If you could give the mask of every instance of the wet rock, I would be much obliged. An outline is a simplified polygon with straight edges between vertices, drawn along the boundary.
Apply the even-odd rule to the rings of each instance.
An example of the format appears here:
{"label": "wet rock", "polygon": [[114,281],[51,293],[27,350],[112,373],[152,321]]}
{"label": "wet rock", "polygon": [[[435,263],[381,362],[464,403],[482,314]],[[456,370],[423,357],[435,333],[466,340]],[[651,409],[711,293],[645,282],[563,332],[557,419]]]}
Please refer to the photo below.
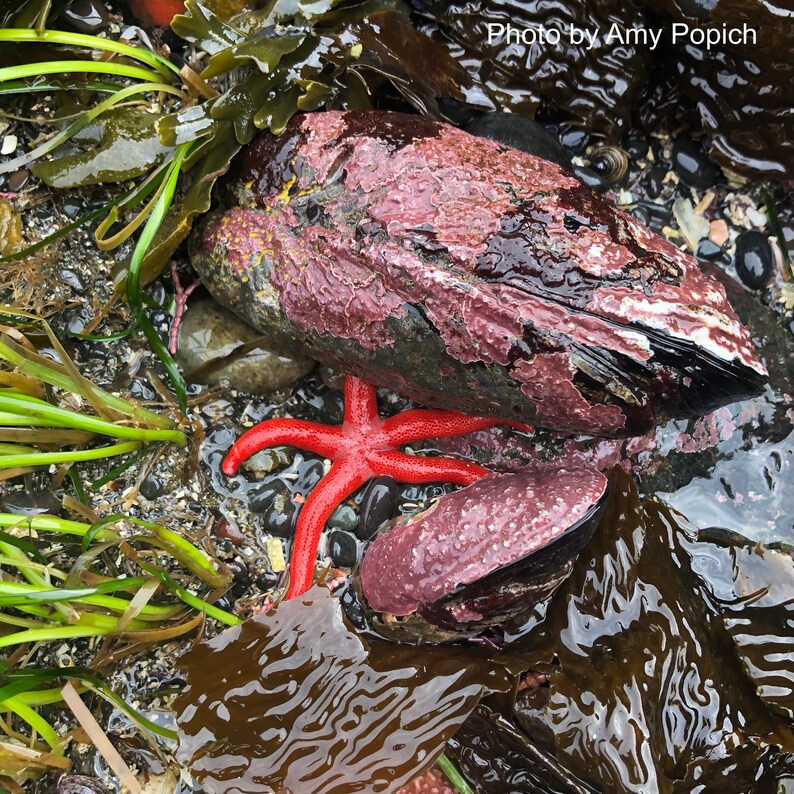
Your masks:
{"label": "wet rock", "polygon": [[362,494],[360,508],[360,518],[356,533],[360,540],[369,540],[380,527],[394,515],[401,489],[399,485],[393,478],[382,476],[371,480],[365,487]]}
{"label": "wet rock", "polygon": [[600,193],[605,193],[610,189],[611,185],[608,179],[590,168],[583,166],[575,166],[573,170],[576,177],[586,186]]}
{"label": "wet rock", "polygon": [[263,530],[277,537],[286,538],[292,537],[297,519],[298,507],[292,500],[289,489],[285,487],[279,490],[263,516],[262,525]]}
{"label": "wet rock", "polygon": [[354,566],[358,559],[358,545],[355,537],[348,532],[337,530],[330,534],[329,539],[329,554],[337,566],[345,568],[350,568]]}
{"label": "wet rock", "polygon": [[465,126],[466,131],[476,136],[485,138],[556,163],[568,171],[572,170],[573,166],[569,155],[557,139],[540,124],[517,113],[493,112],[474,119]]}
{"label": "wet rock", "polygon": [[71,28],[81,33],[93,34],[104,28],[107,24],[109,19],[108,11],[102,0],[72,0],[63,12],[62,19]]}
{"label": "wet rock", "polygon": [[162,496],[165,491],[165,484],[161,478],[153,474],[149,474],[144,480],[140,487],[139,492],[141,496],[148,500],[153,500]]}
{"label": "wet rock", "polygon": [[314,361],[296,351],[290,352],[274,344],[265,336],[210,299],[204,299],[191,303],[180,330],[180,342],[177,359],[185,372],[185,377],[196,382],[216,384],[222,379],[228,379],[231,388],[254,394],[265,394],[290,386],[314,367]]}
{"label": "wet rock", "polygon": [[663,187],[663,181],[667,174],[667,169],[662,165],[655,165],[644,174],[643,179],[643,185],[649,198],[655,199],[661,194]]}
{"label": "wet rock", "polygon": [[774,269],[774,256],[767,235],[757,230],[751,230],[740,233],[736,243],[735,264],[737,273],[743,282],[748,288],[756,290],[761,289],[769,283]]}
{"label": "wet rock", "polygon": [[674,143],[672,153],[674,170],[684,184],[694,189],[703,190],[714,186],[720,170],[716,165],[709,161],[705,154],[699,150],[692,140],[686,137],[680,137]]}
{"label": "wet rock", "polygon": [[359,519],[357,513],[350,505],[342,504],[337,507],[328,519],[328,526],[337,529],[348,531],[352,531],[356,528]]}
{"label": "wet rock", "polygon": [[559,139],[562,146],[568,151],[575,155],[580,155],[584,153],[588,145],[590,138],[589,134],[584,129],[577,127],[565,127],[560,129]]}
{"label": "wet rock", "polygon": [[698,259],[705,259],[711,261],[716,261],[722,255],[722,247],[707,238],[700,241],[697,248],[696,255]]}
{"label": "wet rock", "polygon": [[264,513],[270,508],[279,493],[289,495],[289,489],[285,482],[275,478],[253,489],[249,495],[249,507],[252,512],[257,513]]}
{"label": "wet rock", "polygon": [[[554,164],[422,117],[394,113],[333,111],[293,117],[282,136],[263,135],[245,151],[231,188],[236,206],[206,215],[191,238],[191,257],[208,290],[255,326],[293,342],[324,363],[395,390],[423,404],[591,434],[638,435],[663,416],[698,414],[757,391],[766,377],[746,329],[742,328],[719,287],[703,277],[696,260],[620,211]],[[283,199],[286,181],[292,196]]]}

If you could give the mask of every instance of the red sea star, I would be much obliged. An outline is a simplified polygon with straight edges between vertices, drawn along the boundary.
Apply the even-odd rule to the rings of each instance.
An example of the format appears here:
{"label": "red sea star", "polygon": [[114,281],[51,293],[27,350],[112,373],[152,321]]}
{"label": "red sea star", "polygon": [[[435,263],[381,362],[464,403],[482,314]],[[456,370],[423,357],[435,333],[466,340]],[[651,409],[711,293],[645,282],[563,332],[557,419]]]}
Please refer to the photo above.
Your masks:
{"label": "red sea star", "polygon": [[345,382],[345,415],[341,427],[293,419],[274,419],[263,422],[249,430],[236,441],[224,460],[222,470],[227,475],[233,475],[243,460],[263,449],[279,445],[293,446],[333,459],[332,467],[304,502],[297,522],[291,560],[290,583],[286,598],[302,595],[312,584],[317,550],[322,529],[336,506],[371,478],[385,474],[407,484],[443,481],[465,486],[471,484],[486,474],[487,470],[472,462],[449,458],[432,458],[409,455],[397,449],[402,445],[423,439],[453,436],[504,424],[503,420],[470,416],[450,411],[422,409],[408,410],[384,420],[378,415],[375,386],[352,376],[347,376]]}

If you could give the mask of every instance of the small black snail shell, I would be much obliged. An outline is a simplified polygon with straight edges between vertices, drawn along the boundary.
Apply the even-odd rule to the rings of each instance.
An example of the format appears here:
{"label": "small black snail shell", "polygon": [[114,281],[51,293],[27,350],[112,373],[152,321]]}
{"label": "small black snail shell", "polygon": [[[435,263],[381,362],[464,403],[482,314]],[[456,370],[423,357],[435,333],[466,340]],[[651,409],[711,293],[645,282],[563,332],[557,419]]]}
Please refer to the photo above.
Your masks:
{"label": "small black snail shell", "polygon": [[614,184],[618,184],[624,181],[630,169],[630,157],[623,149],[613,146],[601,146],[593,152],[590,158],[590,166],[594,171],[607,179]]}

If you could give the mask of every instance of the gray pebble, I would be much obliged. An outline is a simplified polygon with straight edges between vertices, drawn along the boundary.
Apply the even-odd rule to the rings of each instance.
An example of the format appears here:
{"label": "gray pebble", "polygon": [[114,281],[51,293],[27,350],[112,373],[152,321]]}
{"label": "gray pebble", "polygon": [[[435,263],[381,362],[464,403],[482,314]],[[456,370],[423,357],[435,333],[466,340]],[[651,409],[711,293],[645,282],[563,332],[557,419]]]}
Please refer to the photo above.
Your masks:
{"label": "gray pebble", "polygon": [[[191,303],[182,324],[177,359],[188,380],[213,385],[226,378],[231,388],[254,394],[267,394],[292,385],[314,367],[315,361],[299,353],[280,349],[260,333],[211,299],[202,299]],[[240,358],[231,355],[238,347],[259,343],[256,347]],[[224,357],[230,357],[230,362],[219,363]]]}

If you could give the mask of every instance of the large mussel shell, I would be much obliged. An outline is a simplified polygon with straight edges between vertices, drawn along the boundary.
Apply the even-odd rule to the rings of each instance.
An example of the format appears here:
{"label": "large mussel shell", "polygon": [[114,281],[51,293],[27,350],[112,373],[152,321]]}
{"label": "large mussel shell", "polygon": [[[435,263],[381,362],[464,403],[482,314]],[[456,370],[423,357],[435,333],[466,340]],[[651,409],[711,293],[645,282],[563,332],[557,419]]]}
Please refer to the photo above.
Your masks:
{"label": "large mussel shell", "polygon": [[375,632],[400,641],[454,641],[526,615],[534,605],[548,597],[569,575],[575,560],[592,535],[607,501],[607,479],[601,472],[585,467],[538,467],[511,474],[493,474],[464,489],[442,497],[424,513],[395,520],[373,540],[356,575],[356,588]]}
{"label": "large mussel shell", "polygon": [[193,264],[212,294],[253,326],[335,368],[395,390],[424,405],[525,422],[564,431],[616,436],[641,434],[662,418],[701,412],[758,392],[766,374],[720,286],[702,275],[695,260],[614,207],[555,164],[422,117],[391,113],[325,112],[293,119],[279,138],[266,134],[246,149],[235,186],[237,207],[209,215],[191,241]]}

